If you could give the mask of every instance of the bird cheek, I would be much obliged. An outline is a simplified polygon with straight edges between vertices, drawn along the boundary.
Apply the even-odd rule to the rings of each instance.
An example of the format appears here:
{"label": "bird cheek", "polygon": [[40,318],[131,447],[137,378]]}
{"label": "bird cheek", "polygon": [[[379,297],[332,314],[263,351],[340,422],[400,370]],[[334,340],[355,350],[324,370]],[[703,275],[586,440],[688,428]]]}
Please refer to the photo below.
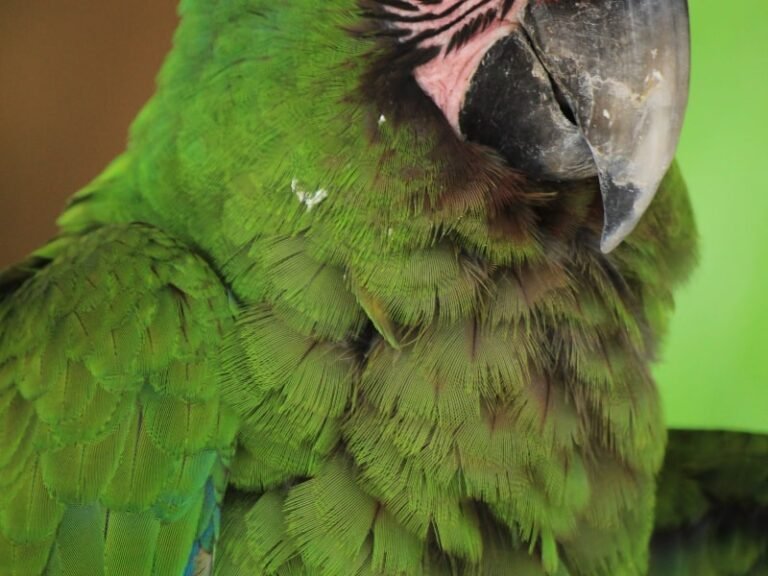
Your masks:
{"label": "bird cheek", "polygon": [[512,26],[508,21],[498,21],[481,33],[469,39],[466,43],[456,47],[447,47],[440,55],[414,70],[414,77],[422,89],[442,111],[448,121],[457,133],[461,133],[460,124],[460,114],[472,80],[489,49],[510,33]]}

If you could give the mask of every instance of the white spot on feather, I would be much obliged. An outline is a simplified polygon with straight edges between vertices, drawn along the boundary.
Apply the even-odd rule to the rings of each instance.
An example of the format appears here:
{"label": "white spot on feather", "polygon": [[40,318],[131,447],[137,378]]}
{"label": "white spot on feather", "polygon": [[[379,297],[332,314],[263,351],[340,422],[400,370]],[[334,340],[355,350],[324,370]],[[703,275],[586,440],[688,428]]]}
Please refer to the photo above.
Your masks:
{"label": "white spot on feather", "polygon": [[308,213],[317,205],[327,198],[329,192],[325,189],[321,188],[312,193],[308,192],[301,187],[297,178],[293,178],[291,182],[291,190],[296,196],[300,203],[305,205]]}

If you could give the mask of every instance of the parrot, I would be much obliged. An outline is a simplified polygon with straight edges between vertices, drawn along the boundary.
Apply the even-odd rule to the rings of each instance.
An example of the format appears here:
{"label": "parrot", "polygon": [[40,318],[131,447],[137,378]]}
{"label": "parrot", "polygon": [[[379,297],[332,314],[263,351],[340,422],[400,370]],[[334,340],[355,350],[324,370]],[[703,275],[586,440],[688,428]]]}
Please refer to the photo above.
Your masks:
{"label": "parrot", "polygon": [[0,573],[4,575],[545,576],[756,576],[768,574],[768,437],[735,431],[668,431],[652,368],[674,307],[674,290],[688,278],[697,260],[697,237],[690,197],[674,159],[688,97],[690,46],[687,0],[181,0],[173,47],[158,76],[156,93],[135,119],[125,151],[68,202],[54,238],[0,275]]}

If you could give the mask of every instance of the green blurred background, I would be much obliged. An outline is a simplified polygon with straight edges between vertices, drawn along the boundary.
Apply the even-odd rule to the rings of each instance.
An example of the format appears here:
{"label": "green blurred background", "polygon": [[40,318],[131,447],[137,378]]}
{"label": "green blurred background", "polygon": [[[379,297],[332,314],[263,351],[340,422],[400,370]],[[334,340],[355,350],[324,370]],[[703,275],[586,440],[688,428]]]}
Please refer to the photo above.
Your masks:
{"label": "green blurred background", "polygon": [[690,283],[677,294],[677,312],[663,351],[663,361],[657,371],[671,426],[724,428],[768,431],[768,35],[766,31],[768,4],[762,0],[744,0],[726,3],[709,0],[690,0],[693,47],[693,63],[690,105],[678,156],[692,196],[700,233],[701,263]]}
{"label": "green blurred background", "polygon": [[[713,0],[690,0],[694,56],[690,107],[679,155],[693,198],[701,236],[701,264],[691,281],[678,295],[678,307],[657,373],[671,426],[702,427],[768,431],[768,176],[768,36],[768,3],[758,0],[724,3]],[[0,268],[18,259],[54,234],[53,222],[67,197],[97,173],[122,147],[129,122],[152,91],[152,79],[168,47],[176,20],[173,0],[86,0],[54,2],[39,0],[1,0],[0,5]]]}

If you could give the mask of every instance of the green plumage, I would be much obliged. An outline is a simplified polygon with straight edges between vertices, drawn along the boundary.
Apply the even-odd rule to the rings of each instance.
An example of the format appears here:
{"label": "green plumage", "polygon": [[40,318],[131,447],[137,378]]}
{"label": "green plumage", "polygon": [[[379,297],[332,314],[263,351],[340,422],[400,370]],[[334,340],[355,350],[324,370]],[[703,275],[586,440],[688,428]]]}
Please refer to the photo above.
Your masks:
{"label": "green plumage", "polygon": [[[0,367],[0,565],[10,574],[181,574],[204,533],[209,537],[192,561],[201,575],[209,568],[212,541],[218,539],[213,570],[218,574],[616,576],[646,575],[653,520],[655,479],[664,455],[666,435],[658,397],[648,366],[672,309],[672,288],[687,275],[695,255],[695,233],[685,187],[674,167],[639,227],[623,246],[607,257],[583,239],[599,237],[601,223],[596,182],[545,187],[520,180],[487,150],[456,140],[423,100],[414,111],[365,95],[381,46],[361,28],[361,12],[353,0],[267,2],[262,0],[190,1],[182,2],[182,22],[153,98],[133,126],[128,150],[69,204],[57,239],[2,277]],[[205,490],[223,505],[220,535]]]}
{"label": "green plumage", "polygon": [[233,316],[225,289],[205,262],[162,231],[145,224],[117,224],[74,236],[65,235],[42,252],[19,289],[5,285],[9,292],[3,301],[2,363],[4,367],[2,420],[4,429],[0,466],[3,487],[0,520],[0,564],[8,574],[126,574],[171,574],[183,571],[196,536],[206,482],[231,459],[237,419],[234,410],[222,404],[217,394],[223,339]]}

